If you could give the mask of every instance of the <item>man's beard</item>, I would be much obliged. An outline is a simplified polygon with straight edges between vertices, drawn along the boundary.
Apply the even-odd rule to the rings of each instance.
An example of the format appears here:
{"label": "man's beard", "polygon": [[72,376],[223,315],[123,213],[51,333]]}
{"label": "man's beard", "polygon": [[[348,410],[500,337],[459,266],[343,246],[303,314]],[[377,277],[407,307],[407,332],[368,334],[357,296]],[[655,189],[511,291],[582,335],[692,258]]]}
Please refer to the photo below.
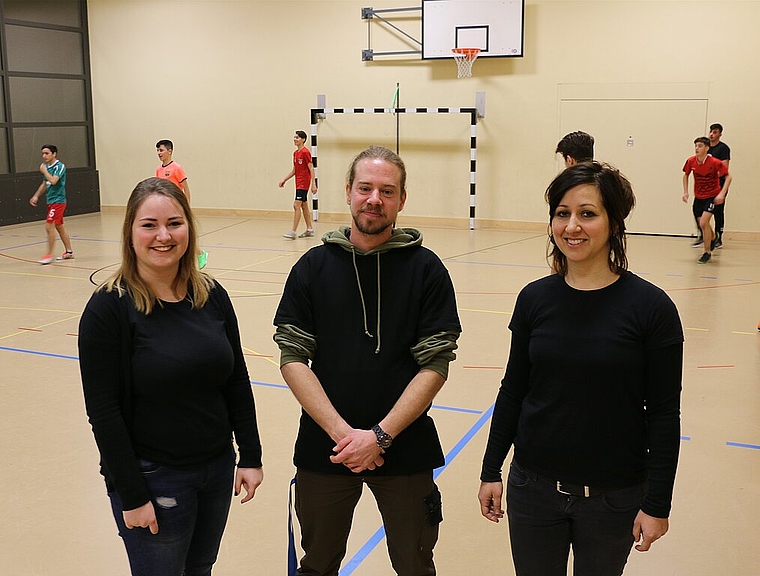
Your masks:
{"label": "man's beard", "polygon": [[370,212],[376,214],[381,214],[377,212],[367,211],[360,211],[357,215],[353,215],[353,221],[357,229],[364,234],[371,235],[376,235],[381,234],[390,227],[393,226],[393,222],[387,220],[379,221],[370,221],[366,223],[361,222],[359,218],[363,212]]}

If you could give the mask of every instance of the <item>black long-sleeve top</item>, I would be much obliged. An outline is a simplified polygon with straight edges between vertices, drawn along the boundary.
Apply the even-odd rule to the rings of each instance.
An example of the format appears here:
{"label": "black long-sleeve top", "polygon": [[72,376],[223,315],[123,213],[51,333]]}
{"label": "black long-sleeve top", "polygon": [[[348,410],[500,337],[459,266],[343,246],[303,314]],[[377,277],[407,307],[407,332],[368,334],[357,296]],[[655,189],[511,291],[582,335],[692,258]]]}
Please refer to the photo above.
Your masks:
{"label": "black long-sleeve top", "polygon": [[79,357],[86,409],[101,456],[101,470],[109,489],[118,492],[126,511],[149,502],[150,497],[136,461],[142,459],[173,467],[190,467],[207,462],[231,447],[233,431],[239,452],[238,467],[261,467],[261,450],[254,403],[241,345],[237,321],[228,293],[216,283],[205,306],[193,310],[188,299],[174,303],[163,302],[148,315],[136,311],[127,294],[120,298],[116,291],[96,290],[84,310],[79,326]]}
{"label": "black long-sleeve top", "polygon": [[683,332],[676,307],[662,290],[627,271],[614,283],[600,290],[582,291],[569,287],[561,275],[552,275],[529,284],[519,294],[510,326],[512,341],[506,372],[498,393],[481,475],[482,482],[501,481],[501,467],[513,443],[515,460],[525,468],[560,481],[604,488],[624,487],[648,479],[649,488],[641,510],[654,517],[669,516],[680,442],[680,401],[683,343]]}

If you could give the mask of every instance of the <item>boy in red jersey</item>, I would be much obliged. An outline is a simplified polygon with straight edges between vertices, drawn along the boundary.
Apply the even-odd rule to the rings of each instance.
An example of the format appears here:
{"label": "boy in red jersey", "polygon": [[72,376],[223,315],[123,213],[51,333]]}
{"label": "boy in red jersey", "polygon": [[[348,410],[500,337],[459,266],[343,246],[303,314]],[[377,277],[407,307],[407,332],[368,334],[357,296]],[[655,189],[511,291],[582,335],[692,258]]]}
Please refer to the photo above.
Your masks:
{"label": "boy in red jersey", "polygon": [[[694,140],[695,148],[695,156],[688,158],[683,168],[683,201],[687,203],[689,196],[689,175],[694,172],[694,194],[693,213],[702,232],[704,252],[697,262],[703,264],[710,261],[713,246],[714,234],[710,222],[716,206],[723,203],[732,178],[726,165],[721,161],[708,154],[710,143],[708,137],[699,137]],[[721,177],[725,177],[724,183],[721,188]]]}
{"label": "boy in red jersey", "polygon": [[296,192],[294,203],[294,217],[292,230],[282,235],[287,239],[295,240],[301,214],[303,215],[307,230],[298,237],[314,237],[314,230],[310,211],[307,200],[307,195],[310,187],[313,195],[317,195],[317,188],[311,154],[304,145],[307,137],[305,131],[297,130],[294,135],[293,141],[297,149],[293,152],[293,168],[284,179],[278,184],[281,189],[289,179],[295,176]]}

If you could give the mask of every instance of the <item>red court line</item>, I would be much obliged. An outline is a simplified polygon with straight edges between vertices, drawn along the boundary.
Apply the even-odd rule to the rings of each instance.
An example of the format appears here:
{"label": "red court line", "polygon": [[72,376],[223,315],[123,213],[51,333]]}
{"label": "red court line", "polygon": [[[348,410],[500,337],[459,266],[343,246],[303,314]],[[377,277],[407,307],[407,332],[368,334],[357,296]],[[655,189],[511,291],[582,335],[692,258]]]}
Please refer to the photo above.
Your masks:
{"label": "red court line", "polygon": [[74,333],[68,333],[65,335],[69,336],[78,337],[78,334]]}
{"label": "red court line", "polygon": [[705,365],[703,366],[698,366],[696,367],[701,369],[704,368],[733,368],[736,366],[734,365]]}
{"label": "red court line", "polygon": [[19,330],[29,331],[38,332],[42,332],[42,330],[40,329],[35,329],[22,327],[18,327]]}

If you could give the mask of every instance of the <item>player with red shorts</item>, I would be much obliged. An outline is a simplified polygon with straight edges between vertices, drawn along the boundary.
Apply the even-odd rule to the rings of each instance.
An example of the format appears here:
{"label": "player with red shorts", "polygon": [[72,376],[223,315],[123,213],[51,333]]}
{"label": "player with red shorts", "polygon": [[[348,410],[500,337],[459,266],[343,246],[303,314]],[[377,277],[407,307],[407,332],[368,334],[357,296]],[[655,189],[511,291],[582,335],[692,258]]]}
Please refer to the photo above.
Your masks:
{"label": "player with red shorts", "polygon": [[31,206],[37,206],[39,197],[44,193],[46,194],[47,214],[46,219],[47,253],[38,261],[42,264],[48,264],[54,261],[53,255],[56,230],[65,248],[65,252],[55,259],[60,260],[74,259],[70,238],[64,226],[64,214],[66,207],[66,166],[57,159],[58,148],[51,144],[46,144],[41,147],[43,161],[39,168],[44,180],[30,200]]}

